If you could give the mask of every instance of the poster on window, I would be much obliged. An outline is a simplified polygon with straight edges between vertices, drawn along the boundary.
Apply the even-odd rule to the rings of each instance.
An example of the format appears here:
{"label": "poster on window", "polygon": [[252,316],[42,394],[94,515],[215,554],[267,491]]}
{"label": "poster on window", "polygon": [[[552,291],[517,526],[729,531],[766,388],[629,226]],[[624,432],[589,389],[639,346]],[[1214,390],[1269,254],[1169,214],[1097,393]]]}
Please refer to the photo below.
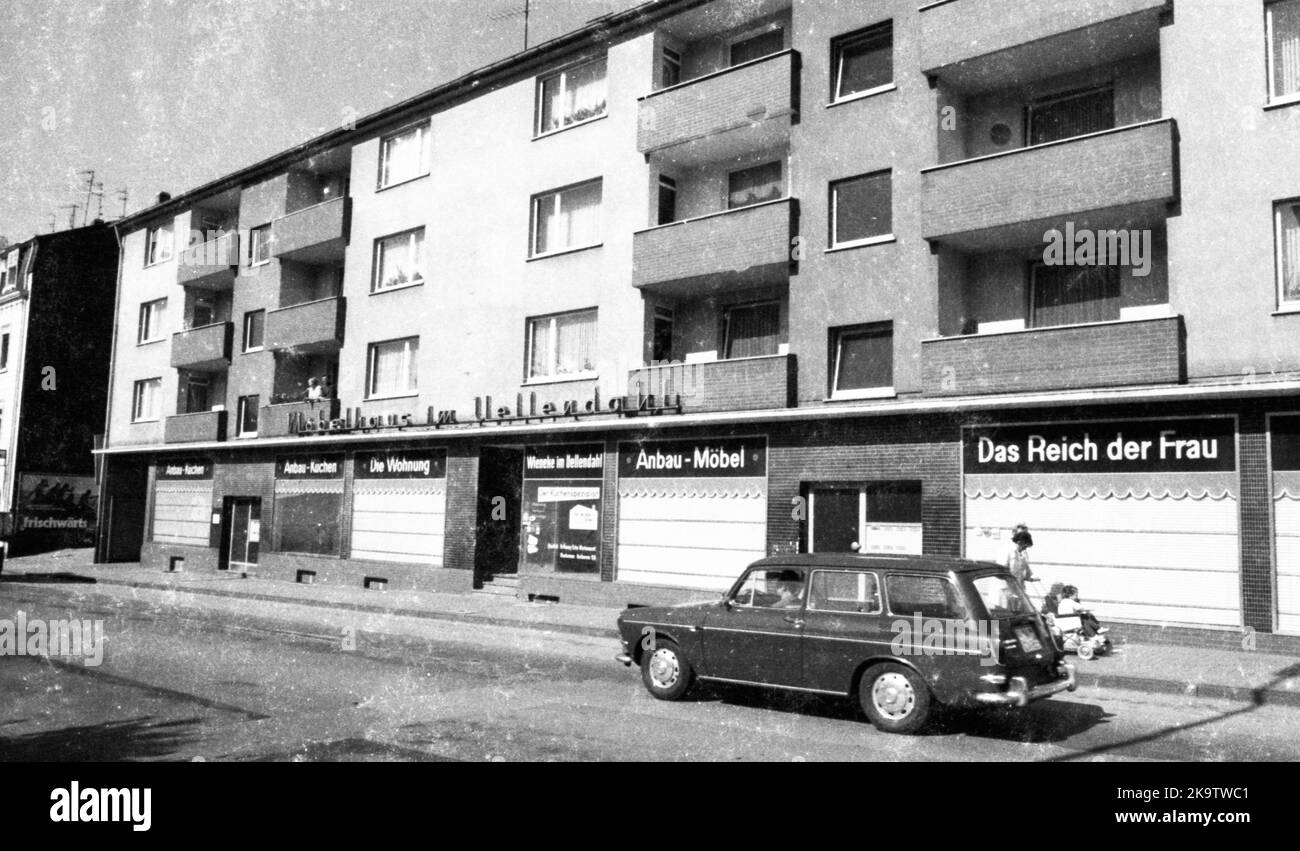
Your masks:
{"label": "poster on window", "polygon": [[41,533],[59,537],[65,540],[68,546],[88,546],[93,544],[97,510],[97,489],[94,477],[70,476],[58,474],[26,473],[20,476],[18,532]]}
{"label": "poster on window", "polygon": [[521,568],[530,572],[597,573],[600,561],[600,515],[604,461],[602,447],[598,444],[575,446],[532,447],[526,450],[525,459],[521,546]]}

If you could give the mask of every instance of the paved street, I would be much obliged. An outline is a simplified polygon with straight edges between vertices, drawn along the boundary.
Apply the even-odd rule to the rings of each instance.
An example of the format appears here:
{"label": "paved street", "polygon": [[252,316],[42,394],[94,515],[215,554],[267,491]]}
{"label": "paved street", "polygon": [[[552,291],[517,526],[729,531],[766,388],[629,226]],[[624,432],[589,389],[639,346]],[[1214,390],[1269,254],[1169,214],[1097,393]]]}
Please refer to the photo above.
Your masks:
{"label": "paved street", "polygon": [[5,617],[22,608],[30,618],[103,618],[108,642],[102,667],[14,656],[0,658],[0,761],[31,760],[776,760],[1300,760],[1300,709],[1105,689],[1085,690],[1016,712],[950,714],[925,737],[897,737],[876,733],[847,703],[737,688],[703,690],[687,703],[667,704],[648,697],[636,673],[613,663],[614,642],[597,637],[483,624],[431,622],[421,650],[364,642],[349,652],[338,637],[291,623],[278,627],[231,616],[215,622],[152,599],[114,598],[74,584],[4,583]]}

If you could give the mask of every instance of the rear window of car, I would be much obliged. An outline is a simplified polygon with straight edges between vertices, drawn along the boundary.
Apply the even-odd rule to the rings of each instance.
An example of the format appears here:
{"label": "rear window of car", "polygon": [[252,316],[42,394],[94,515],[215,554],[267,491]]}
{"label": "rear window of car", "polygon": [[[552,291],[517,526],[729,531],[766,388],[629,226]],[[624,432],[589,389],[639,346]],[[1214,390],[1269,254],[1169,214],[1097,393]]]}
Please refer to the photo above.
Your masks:
{"label": "rear window of car", "polygon": [[891,613],[902,616],[919,616],[925,618],[950,619],[968,619],[968,612],[960,593],[946,577],[891,574],[886,577],[886,585]]}
{"label": "rear window of car", "polygon": [[831,612],[846,612],[868,614],[878,614],[881,610],[878,580],[876,574],[859,571],[844,572],[838,571],[814,571],[810,587],[808,609]]}
{"label": "rear window of car", "polygon": [[995,618],[1034,613],[1033,604],[1026,598],[1023,592],[1013,581],[1011,577],[1000,575],[977,577],[972,583],[982,600],[991,617]]}

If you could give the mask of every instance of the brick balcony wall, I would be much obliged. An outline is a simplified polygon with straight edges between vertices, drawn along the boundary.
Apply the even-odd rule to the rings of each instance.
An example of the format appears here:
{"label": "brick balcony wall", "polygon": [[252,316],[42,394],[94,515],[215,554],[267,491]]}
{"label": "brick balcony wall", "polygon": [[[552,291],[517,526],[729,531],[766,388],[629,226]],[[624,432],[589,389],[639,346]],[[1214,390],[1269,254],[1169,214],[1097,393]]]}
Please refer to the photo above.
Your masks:
{"label": "brick balcony wall", "polygon": [[283,437],[294,433],[289,426],[294,414],[316,421],[323,416],[327,419],[338,418],[340,403],[338,399],[323,399],[315,402],[302,401],[262,406],[259,411],[258,430],[259,437]]}
{"label": "brick balcony wall", "polygon": [[776,409],[793,407],[796,397],[796,358],[792,355],[773,356],[690,364],[672,364],[642,368],[629,373],[628,395],[640,394],[659,396],[681,394],[684,413]]}
{"label": "brick balcony wall", "polygon": [[229,233],[215,239],[187,248],[178,255],[177,276],[179,284],[203,286],[210,288],[228,287],[232,285],[236,269],[240,261],[238,233]]}
{"label": "brick balcony wall", "polygon": [[922,341],[923,392],[931,396],[957,396],[1137,385],[1183,383],[1186,379],[1185,333],[1181,316],[1149,320],[1097,324],[998,334],[968,336]]}
{"label": "brick balcony wall", "polygon": [[633,239],[633,285],[638,287],[732,273],[742,273],[757,267],[790,264],[792,229],[796,214],[796,205],[792,198],[761,204],[637,232]]}
{"label": "brick balcony wall", "polygon": [[920,58],[922,70],[929,72],[948,65],[1141,12],[1159,10],[1168,5],[1166,0],[1022,0],[952,0],[923,6],[920,14],[921,34]]}
{"label": "brick balcony wall", "polygon": [[325,347],[340,345],[343,337],[345,298],[334,297],[268,311],[264,334],[264,347],[269,350],[280,350],[292,348]]}
{"label": "brick balcony wall", "polygon": [[274,220],[272,227],[273,240],[270,252],[276,257],[338,240],[346,240],[349,207],[347,198],[341,197],[305,208]]}
{"label": "brick balcony wall", "polygon": [[229,366],[233,335],[233,322],[221,322],[173,334],[170,357],[170,365],[174,368],[187,368],[199,370],[209,370]]}
{"label": "brick balcony wall", "polygon": [[224,439],[227,414],[224,410],[174,415],[166,417],[164,425],[164,443],[183,443],[219,441]]}
{"label": "brick balcony wall", "polygon": [[798,53],[786,51],[645,96],[639,100],[638,151],[646,153],[754,124],[760,121],[793,116],[797,111],[795,92],[797,85]]}
{"label": "brick balcony wall", "polygon": [[1146,202],[1174,202],[1177,198],[1177,126],[1170,118],[1001,154],[923,170],[923,237],[930,239],[1025,222],[1066,217],[1083,212]]}

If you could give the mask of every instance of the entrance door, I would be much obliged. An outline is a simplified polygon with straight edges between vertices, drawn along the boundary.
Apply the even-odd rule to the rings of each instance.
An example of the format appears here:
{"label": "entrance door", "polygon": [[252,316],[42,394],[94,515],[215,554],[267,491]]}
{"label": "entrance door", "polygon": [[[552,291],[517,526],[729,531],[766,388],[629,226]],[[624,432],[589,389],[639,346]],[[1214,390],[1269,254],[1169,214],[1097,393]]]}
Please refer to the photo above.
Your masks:
{"label": "entrance door", "polygon": [[518,572],[524,454],[522,449],[485,447],[481,451],[479,463],[475,565],[475,584],[478,585],[498,574],[514,574]]}
{"label": "entrance door", "polygon": [[260,542],[260,498],[226,497],[223,514],[223,543],[220,568],[245,571],[257,565]]}
{"label": "entrance door", "polygon": [[922,554],[921,482],[898,482],[880,482],[846,488],[842,486],[814,487],[810,493],[810,517],[809,551],[815,552],[903,553]]}

